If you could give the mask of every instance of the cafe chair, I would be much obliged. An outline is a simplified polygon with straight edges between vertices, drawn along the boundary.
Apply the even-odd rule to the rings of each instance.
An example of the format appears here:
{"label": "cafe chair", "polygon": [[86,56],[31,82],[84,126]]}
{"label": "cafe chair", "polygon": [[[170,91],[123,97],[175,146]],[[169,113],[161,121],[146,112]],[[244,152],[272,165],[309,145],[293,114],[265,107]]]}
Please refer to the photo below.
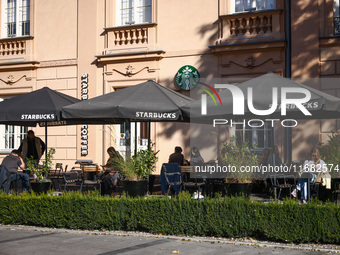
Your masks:
{"label": "cafe chair", "polygon": [[182,187],[182,178],[179,164],[177,163],[163,163],[160,177],[161,187],[162,193],[169,195],[172,188],[176,193],[177,194],[181,191]]}
{"label": "cafe chair", "polygon": [[10,186],[10,182],[9,180],[10,174],[8,170],[4,165],[0,165],[0,192],[4,192],[9,193]]}
{"label": "cafe chair", "polygon": [[63,175],[64,183],[63,191],[67,191],[67,189],[76,190],[80,190],[81,192],[81,183],[78,172],[76,171],[68,171],[70,172],[65,172],[61,175]]}
{"label": "cafe chair", "polygon": [[64,178],[63,175],[63,170],[62,163],[56,163],[56,165],[55,169],[50,169],[48,173],[48,177],[52,182],[52,186],[54,190],[58,190],[61,191],[61,184]]}
{"label": "cafe chair", "polygon": [[[292,191],[292,190],[296,185],[296,181],[295,176],[291,175],[286,175],[280,174],[282,175],[275,174],[277,175],[269,175],[270,181],[271,179],[272,188],[272,192],[274,196],[274,199],[280,199],[281,194],[282,190],[286,189],[289,193],[288,194],[290,195]],[[287,181],[289,180],[292,180],[292,182]],[[277,192],[278,190],[278,194]]]}
{"label": "cafe chair", "polygon": [[335,203],[338,204],[338,197],[340,193],[340,181],[336,181],[335,179],[333,189],[333,198]]}
{"label": "cafe chair", "polygon": [[[203,190],[206,184],[204,183],[206,182],[198,181],[201,179],[196,178],[193,175],[194,166],[181,166],[181,170],[183,178],[183,190],[189,189],[192,190],[192,189],[197,190],[199,194],[202,193]],[[188,178],[189,176],[189,180]]]}
{"label": "cafe chair", "polygon": [[16,179],[10,181],[10,186],[9,190],[13,192],[18,193],[18,191],[22,189],[23,188],[19,186],[23,186],[21,184],[21,179],[20,181],[17,177]]}
{"label": "cafe chair", "polygon": [[99,166],[96,164],[81,164],[81,169],[82,173],[81,192],[85,186],[85,191],[87,190],[89,186],[94,188],[98,188],[99,192],[100,195],[101,193],[101,186],[99,174]]}

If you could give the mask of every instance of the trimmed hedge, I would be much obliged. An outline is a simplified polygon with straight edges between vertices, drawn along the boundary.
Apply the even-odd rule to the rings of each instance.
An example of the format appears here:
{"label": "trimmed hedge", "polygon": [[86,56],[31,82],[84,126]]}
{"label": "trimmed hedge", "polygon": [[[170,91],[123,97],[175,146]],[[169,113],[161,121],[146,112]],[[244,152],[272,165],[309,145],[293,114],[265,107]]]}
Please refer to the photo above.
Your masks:
{"label": "trimmed hedge", "polygon": [[305,205],[299,205],[293,200],[286,200],[283,204],[273,203],[253,202],[243,197],[231,197],[212,199],[208,198],[202,201],[194,200],[186,194],[182,194],[177,198],[170,199],[165,197],[151,198],[131,198],[127,197],[117,198],[102,197],[94,194],[85,196],[78,193],[68,193],[61,196],[25,194],[20,196],[0,194],[0,223],[5,224],[19,224],[59,228],[138,231],[143,231],[156,234],[171,235],[176,235],[228,237],[251,237],[268,240],[301,243],[307,242],[328,243],[340,244],[340,208],[333,204],[322,205],[315,202]]}

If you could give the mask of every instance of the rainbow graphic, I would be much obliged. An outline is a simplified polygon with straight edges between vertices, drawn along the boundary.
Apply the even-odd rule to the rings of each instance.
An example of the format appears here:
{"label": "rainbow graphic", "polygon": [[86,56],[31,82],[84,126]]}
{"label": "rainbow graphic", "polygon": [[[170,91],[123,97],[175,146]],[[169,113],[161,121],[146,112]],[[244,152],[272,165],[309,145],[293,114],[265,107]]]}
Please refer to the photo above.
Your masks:
{"label": "rainbow graphic", "polygon": [[[208,88],[216,95],[222,107],[222,102],[220,97],[215,89],[211,86],[207,84],[200,82],[197,83],[207,87]],[[217,103],[212,93],[206,89],[205,88],[197,87],[197,88],[202,90],[208,94],[213,100],[216,106],[217,106]]]}

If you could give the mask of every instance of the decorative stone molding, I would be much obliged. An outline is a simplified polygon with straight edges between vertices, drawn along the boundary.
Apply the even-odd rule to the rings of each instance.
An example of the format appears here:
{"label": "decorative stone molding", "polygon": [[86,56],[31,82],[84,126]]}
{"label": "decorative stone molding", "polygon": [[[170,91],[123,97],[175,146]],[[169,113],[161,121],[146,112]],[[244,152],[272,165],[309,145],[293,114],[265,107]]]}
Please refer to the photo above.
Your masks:
{"label": "decorative stone molding", "polygon": [[61,66],[66,66],[77,65],[78,61],[77,59],[65,59],[61,60],[57,60],[45,61],[41,61],[40,63],[40,67],[44,67]]}
{"label": "decorative stone molding", "polygon": [[23,78],[27,76],[25,75],[21,76],[20,78],[15,80],[14,75],[10,74],[7,78],[7,80],[4,80],[0,78],[0,81],[4,82],[6,84],[11,86],[12,85],[19,81]]}
{"label": "decorative stone molding", "polygon": [[134,69],[136,69],[131,66],[133,65],[128,65],[125,69],[127,70],[124,72],[122,72],[116,69],[111,69],[114,71],[122,75],[130,77],[137,74],[146,69],[150,74],[150,72],[154,72],[159,69],[157,69],[146,67],[143,68],[136,72],[133,72]]}
{"label": "decorative stone molding", "polygon": [[245,61],[246,63],[247,64],[243,65],[233,61],[229,61],[229,62],[222,65],[222,66],[226,67],[230,67],[231,63],[235,64],[236,65],[244,68],[248,68],[250,69],[258,67],[270,61],[271,61],[275,64],[277,64],[281,62],[281,61],[274,60],[273,58],[270,58],[261,63],[257,65],[255,64],[256,60],[253,56],[249,56]]}

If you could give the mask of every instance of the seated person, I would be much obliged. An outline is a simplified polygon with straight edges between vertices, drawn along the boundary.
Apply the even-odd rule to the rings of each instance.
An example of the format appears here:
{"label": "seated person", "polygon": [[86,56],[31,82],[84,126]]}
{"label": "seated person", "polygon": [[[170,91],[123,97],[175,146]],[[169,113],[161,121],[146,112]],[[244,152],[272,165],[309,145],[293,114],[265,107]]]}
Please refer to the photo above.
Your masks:
{"label": "seated person", "polygon": [[266,148],[265,147],[262,151],[262,156],[260,162],[259,160],[259,164],[260,168],[262,166],[268,166],[270,163],[270,158],[269,160],[270,154],[270,149]]}
{"label": "seated person", "polygon": [[190,153],[190,165],[193,166],[199,166],[204,164],[204,161],[200,154],[199,149],[196,147],[192,147]]}
{"label": "seated person", "polygon": [[122,178],[121,177],[116,166],[116,160],[122,159],[122,157],[119,152],[114,149],[114,147],[109,147],[107,150],[109,157],[106,164],[102,166],[105,171],[101,178],[103,182],[102,194],[111,194],[111,190],[114,189],[117,185],[118,179]]}
{"label": "seated person", "polygon": [[173,153],[169,156],[169,160],[168,163],[177,163],[181,166],[185,165],[184,164],[184,157],[182,153],[182,148],[178,146],[176,146],[175,149],[174,153]]}
{"label": "seated person", "polygon": [[27,190],[28,191],[30,190],[29,175],[25,173],[18,173],[18,167],[23,170],[25,169],[25,165],[23,160],[18,150],[12,150],[11,154],[7,156],[3,159],[2,164],[3,165],[9,170],[10,174],[9,181],[19,181],[19,179],[22,183],[23,192]]}
{"label": "seated person", "polygon": [[[320,159],[320,154],[319,150],[315,147],[311,149],[310,155],[310,159],[305,161],[303,167],[303,171],[309,174],[311,178],[310,179],[310,183],[315,183],[316,181],[318,172],[325,173],[329,172],[328,171],[327,166],[324,161]],[[291,194],[295,197],[297,196],[297,190],[301,191],[301,197],[302,203],[306,203],[307,198],[308,200],[307,193],[307,186],[308,178],[304,177],[305,173],[303,173],[296,186],[296,187]]]}
{"label": "seated person", "polygon": [[[279,166],[283,165],[282,161],[279,155],[279,151],[277,146],[274,146],[274,150],[275,158],[275,166]],[[272,162],[273,162],[272,158],[271,156],[269,160],[270,164],[270,165],[274,165]]]}

